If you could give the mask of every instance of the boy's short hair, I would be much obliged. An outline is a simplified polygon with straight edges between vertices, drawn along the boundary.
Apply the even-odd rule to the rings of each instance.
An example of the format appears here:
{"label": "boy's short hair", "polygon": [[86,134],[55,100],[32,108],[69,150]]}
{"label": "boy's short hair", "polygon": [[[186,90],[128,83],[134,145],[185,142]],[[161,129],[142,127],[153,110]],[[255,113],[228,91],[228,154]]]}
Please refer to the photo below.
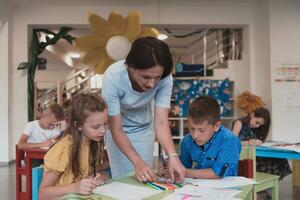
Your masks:
{"label": "boy's short hair", "polygon": [[56,103],[52,103],[52,104],[48,106],[48,108],[54,115],[56,119],[57,120],[59,121],[64,120],[64,112],[60,104]]}
{"label": "boy's short hair", "polygon": [[203,123],[204,121],[208,121],[208,124],[212,124],[213,125],[219,121],[221,120],[220,117],[220,107],[217,101],[213,97],[207,96],[201,96],[197,98],[190,104],[189,108],[188,117],[192,119],[194,123],[199,124],[199,123]]}

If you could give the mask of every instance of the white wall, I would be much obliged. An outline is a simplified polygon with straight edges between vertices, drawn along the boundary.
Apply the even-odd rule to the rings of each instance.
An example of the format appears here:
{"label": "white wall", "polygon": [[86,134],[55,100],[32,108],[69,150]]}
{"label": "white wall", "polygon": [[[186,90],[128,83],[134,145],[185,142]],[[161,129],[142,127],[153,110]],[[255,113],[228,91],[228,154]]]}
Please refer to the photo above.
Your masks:
{"label": "white wall", "polygon": [[54,59],[50,60],[47,61],[47,66],[46,70],[37,70],[36,72],[35,79],[37,83],[37,85],[39,89],[50,88],[54,86],[57,86],[58,81],[63,81],[73,70],[73,68],[66,65],[63,61],[59,59],[55,61]]}
{"label": "white wall", "polygon": [[[270,29],[271,51],[271,55],[272,75],[274,72],[274,68],[277,67],[282,63],[300,63],[300,1],[290,0],[283,1],[277,0],[270,0]],[[294,142],[299,142],[300,140],[299,126],[300,122],[300,107],[294,107],[284,106],[284,104],[278,105],[277,97],[282,94],[282,91],[287,91],[298,90],[300,95],[300,82],[294,83],[275,83],[273,76],[272,78],[272,110],[273,138],[277,140],[286,140]]]}
{"label": "white wall", "polygon": [[1,1],[0,4],[0,89],[1,93],[0,100],[0,134],[1,138],[0,143],[1,150],[0,151],[0,164],[7,163],[9,160],[9,102],[9,83],[8,79],[9,75],[9,54],[8,56],[9,48],[9,10],[9,4],[5,1]]}
{"label": "white wall", "polygon": [[[27,60],[28,44],[27,35],[28,25],[41,24],[87,24],[86,11],[93,11],[106,18],[112,10],[116,10],[125,15],[131,10],[139,10],[142,14],[141,19],[141,23],[150,24],[193,24],[242,25],[248,28],[247,33],[249,37],[245,39],[248,46],[245,46],[245,52],[249,53],[249,57],[245,58],[250,64],[250,77],[251,83],[250,87],[253,92],[261,96],[265,99],[270,99],[269,93],[270,89],[269,73],[267,68],[263,71],[269,61],[268,57],[263,55],[269,50],[267,45],[264,42],[268,37],[267,29],[269,21],[260,19],[268,17],[263,7],[261,8],[260,0],[231,0],[227,1],[219,0],[209,1],[211,0],[199,1],[194,0],[186,1],[181,1],[177,0],[169,1],[119,1],[115,4],[108,1],[104,4],[94,2],[92,6],[80,6],[76,3],[64,6],[46,6],[42,5],[34,6],[21,6],[13,8],[13,56],[11,68],[13,68],[13,74],[11,78],[15,84],[9,88],[12,92],[13,100],[9,105],[13,107],[11,119],[12,123],[10,127],[12,137],[11,140],[16,141],[27,120],[27,92],[26,73],[16,70],[19,63]],[[8,151],[1,147],[0,151]]]}

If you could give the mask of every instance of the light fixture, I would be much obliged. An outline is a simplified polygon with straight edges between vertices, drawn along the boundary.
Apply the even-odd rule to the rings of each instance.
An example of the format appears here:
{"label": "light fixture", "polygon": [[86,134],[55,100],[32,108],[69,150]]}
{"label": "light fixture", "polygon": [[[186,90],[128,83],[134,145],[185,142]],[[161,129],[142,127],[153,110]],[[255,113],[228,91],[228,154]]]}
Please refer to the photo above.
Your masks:
{"label": "light fixture", "polygon": [[161,33],[157,36],[157,39],[162,40],[166,40],[168,37],[168,35]]}

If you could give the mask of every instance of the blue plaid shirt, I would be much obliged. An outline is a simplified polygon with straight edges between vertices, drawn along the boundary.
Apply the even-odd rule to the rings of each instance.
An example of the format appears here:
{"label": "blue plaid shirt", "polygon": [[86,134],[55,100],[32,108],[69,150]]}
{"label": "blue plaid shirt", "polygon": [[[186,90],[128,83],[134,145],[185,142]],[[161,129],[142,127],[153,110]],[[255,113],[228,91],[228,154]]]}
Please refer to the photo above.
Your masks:
{"label": "blue plaid shirt", "polygon": [[183,140],[181,144],[180,151],[180,159],[183,164],[186,168],[199,169],[206,169],[211,168],[215,173],[217,175],[221,177],[230,176],[236,176],[238,171],[238,165],[239,157],[241,150],[241,144],[239,139],[228,129],[222,126],[220,128],[212,137],[207,143],[200,147],[200,146],[196,144],[190,134],[186,135]]}

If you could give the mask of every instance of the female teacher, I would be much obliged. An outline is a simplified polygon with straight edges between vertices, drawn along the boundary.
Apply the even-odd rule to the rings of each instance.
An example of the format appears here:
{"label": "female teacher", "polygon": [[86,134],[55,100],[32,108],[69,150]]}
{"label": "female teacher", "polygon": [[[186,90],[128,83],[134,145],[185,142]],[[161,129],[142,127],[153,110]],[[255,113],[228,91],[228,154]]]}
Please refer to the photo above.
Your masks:
{"label": "female teacher", "polygon": [[170,106],[173,79],[171,74],[173,66],[172,57],[168,46],[164,42],[152,37],[143,37],[134,41],[128,54],[125,60],[118,61],[111,65],[106,71],[103,78],[102,94],[108,106],[109,116],[108,124],[111,131],[106,134],[106,145],[113,177],[119,176],[135,170],[135,174],[138,180],[142,182],[157,180],[152,170],[153,162],[154,141],[155,137],[166,151],[169,157],[168,167],[171,179],[180,182],[184,179],[185,170],[179,159],[174,147],[168,122],[168,110]]}

